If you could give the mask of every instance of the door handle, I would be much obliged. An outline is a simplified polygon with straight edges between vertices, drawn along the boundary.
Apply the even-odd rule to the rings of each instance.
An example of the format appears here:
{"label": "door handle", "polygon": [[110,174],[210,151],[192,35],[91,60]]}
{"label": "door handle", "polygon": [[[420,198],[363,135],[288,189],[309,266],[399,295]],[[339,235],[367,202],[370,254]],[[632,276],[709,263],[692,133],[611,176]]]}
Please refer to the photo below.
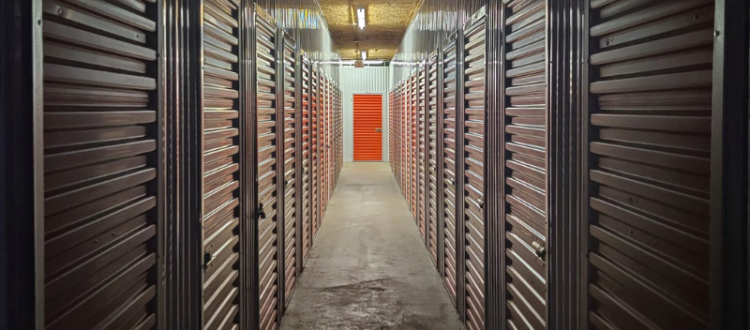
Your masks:
{"label": "door handle", "polygon": [[265,219],[266,219],[266,215],[264,211],[264,207],[263,203],[260,203],[258,209],[259,207],[258,215],[257,213],[258,219],[258,220]]}
{"label": "door handle", "polygon": [[378,132],[382,132],[382,128],[376,128],[375,131]]}

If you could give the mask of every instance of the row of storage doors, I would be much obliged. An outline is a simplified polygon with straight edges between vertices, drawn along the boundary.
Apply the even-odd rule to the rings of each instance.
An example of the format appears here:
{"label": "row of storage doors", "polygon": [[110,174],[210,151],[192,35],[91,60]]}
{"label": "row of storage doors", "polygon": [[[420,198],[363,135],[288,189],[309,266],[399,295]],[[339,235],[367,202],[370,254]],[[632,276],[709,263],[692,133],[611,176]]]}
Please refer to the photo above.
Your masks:
{"label": "row of storage doors", "polygon": [[[298,51],[298,43],[278,26],[261,8],[238,0],[202,0],[201,61],[194,92],[203,93],[191,128],[188,117],[181,128],[166,131],[161,120],[165,110],[159,100],[165,85],[159,83],[163,68],[158,55],[168,53],[170,46],[159,46],[158,14],[161,10],[157,1],[108,1],[44,0],[43,70],[44,82],[44,323],[46,329],[157,329],[157,319],[166,318],[163,295],[182,288],[163,287],[164,270],[165,223],[200,223],[200,230],[192,233],[203,239],[192,247],[193,254],[183,257],[201,261],[187,287],[201,291],[193,295],[203,298],[198,313],[202,329],[276,329],[317,233],[342,165],[342,137],[341,93],[334,81]],[[169,194],[179,187],[164,185],[172,170],[162,164],[168,151],[164,139],[177,134],[198,146],[184,170],[190,171],[185,197]],[[185,220],[164,221],[165,200],[177,198],[194,199],[197,216],[181,215]],[[249,35],[242,32],[248,22],[240,5],[252,7],[255,25]],[[255,51],[240,52],[242,45]]]}
{"label": "row of storage doors", "polygon": [[[548,16],[553,2],[542,0],[501,2],[498,40],[487,39],[491,26],[483,8],[389,93],[390,163],[432,259],[468,329],[483,329],[490,314],[497,315],[504,329],[548,329],[550,306],[551,290],[551,282],[579,283],[585,327],[591,329],[709,329],[709,259],[711,123],[714,1],[629,1],[623,0],[585,1],[587,14],[581,66],[591,75],[583,78],[583,122],[587,130],[568,130],[565,140],[549,127],[565,128],[556,117],[566,113],[549,102],[555,98],[550,80],[550,46],[556,33]],[[550,204],[568,197],[555,195],[569,187],[555,187],[549,180],[570,170],[552,166],[576,137],[584,141],[581,179],[567,184],[588,187],[571,206]],[[580,251],[551,251],[554,213],[564,209],[581,209],[582,225],[576,219],[557,231],[579,236]],[[562,253],[578,254],[583,259],[566,282],[552,277],[548,259],[571,260],[579,258]],[[488,307],[487,279],[500,282],[503,300]],[[499,78],[487,74],[490,51],[500,65]],[[496,243],[487,238],[492,228],[497,228]]]}

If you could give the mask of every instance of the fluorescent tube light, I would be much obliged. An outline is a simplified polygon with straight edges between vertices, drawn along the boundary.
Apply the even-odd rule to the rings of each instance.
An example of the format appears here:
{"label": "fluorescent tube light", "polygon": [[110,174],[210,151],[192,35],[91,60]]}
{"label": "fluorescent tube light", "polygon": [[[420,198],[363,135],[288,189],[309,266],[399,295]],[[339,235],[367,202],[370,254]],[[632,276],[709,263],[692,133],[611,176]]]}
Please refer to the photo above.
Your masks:
{"label": "fluorescent tube light", "polygon": [[365,26],[365,9],[363,8],[358,8],[357,11],[358,25],[360,29],[363,29]]}

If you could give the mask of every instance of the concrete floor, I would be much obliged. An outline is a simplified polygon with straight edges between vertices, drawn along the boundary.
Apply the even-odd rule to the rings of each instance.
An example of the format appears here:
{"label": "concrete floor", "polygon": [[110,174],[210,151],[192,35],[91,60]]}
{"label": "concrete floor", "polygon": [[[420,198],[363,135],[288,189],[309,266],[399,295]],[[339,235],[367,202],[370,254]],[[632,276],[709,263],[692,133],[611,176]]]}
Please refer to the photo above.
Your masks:
{"label": "concrete floor", "polygon": [[288,309],[282,321],[281,329],[406,329],[453,330],[464,329],[440,277],[436,270],[424,245],[416,225],[387,163],[346,163],[316,239],[304,272],[299,280]]}

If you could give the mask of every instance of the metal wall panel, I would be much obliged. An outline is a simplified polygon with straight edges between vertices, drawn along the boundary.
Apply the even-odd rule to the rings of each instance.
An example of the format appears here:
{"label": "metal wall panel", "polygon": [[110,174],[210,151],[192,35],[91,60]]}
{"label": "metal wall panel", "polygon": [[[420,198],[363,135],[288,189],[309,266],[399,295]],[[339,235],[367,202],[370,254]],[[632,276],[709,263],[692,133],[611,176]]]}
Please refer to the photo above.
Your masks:
{"label": "metal wall panel", "polygon": [[158,88],[161,65],[157,65],[159,8],[153,3],[129,3],[123,7],[106,2],[74,1],[59,2],[46,0],[41,3],[44,12],[43,45],[43,81],[37,88],[44,88],[44,170],[44,329],[88,329],[117,327],[138,328],[153,328],[157,321],[157,280],[161,271],[157,265],[160,196],[160,136],[156,121],[160,111]]}
{"label": "metal wall panel", "polygon": [[583,229],[589,242],[586,248],[588,272],[586,292],[589,328],[666,328],[709,329],[709,287],[710,223],[712,70],[714,29],[714,0],[701,1],[666,1],[632,4],[625,1],[589,1],[589,73],[587,118],[592,128],[588,133],[588,221]]}
{"label": "metal wall panel", "polygon": [[430,53],[438,48],[439,43],[445,40],[456,30],[463,27],[470,17],[481,8],[490,2],[486,0],[425,0],[407,30],[391,63],[390,85],[394,86],[400,81],[411,74],[412,69],[427,59]]}
{"label": "metal wall panel", "polygon": [[[353,94],[381,94],[385,97],[389,91],[388,84],[389,67],[367,67],[363,68],[343,67],[340,83],[341,87],[343,100],[344,156],[344,162],[353,162]],[[384,99],[383,112],[383,156],[382,161],[389,161],[391,154],[388,152],[391,139],[389,135],[390,127],[384,123],[390,122],[390,98],[387,103]]]}

